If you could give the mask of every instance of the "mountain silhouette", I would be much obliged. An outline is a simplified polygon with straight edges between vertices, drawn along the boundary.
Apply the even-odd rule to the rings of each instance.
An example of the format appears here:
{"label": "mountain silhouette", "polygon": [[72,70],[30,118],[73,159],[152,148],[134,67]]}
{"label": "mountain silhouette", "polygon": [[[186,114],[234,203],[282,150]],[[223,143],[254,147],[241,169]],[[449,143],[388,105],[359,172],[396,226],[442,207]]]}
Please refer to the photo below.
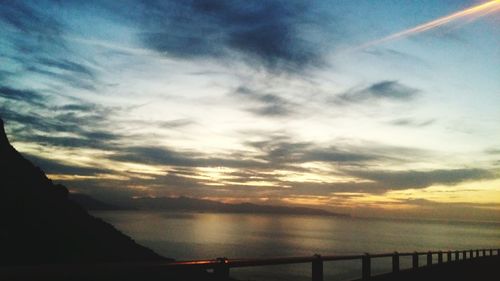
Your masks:
{"label": "mountain silhouette", "polygon": [[169,259],[164,258],[147,248],[137,244],[129,237],[121,233],[109,224],[88,214],[82,207],[68,198],[68,190],[63,186],[52,182],[43,171],[24,158],[10,143],[5,133],[3,119],[0,120],[0,266],[11,265],[31,265],[73,263],[86,263],[140,261],[164,261]]}
{"label": "mountain silhouette", "polygon": [[182,196],[180,197],[144,197],[134,198],[127,201],[121,202],[120,206],[127,206],[131,208],[146,210],[180,211],[210,212],[223,213],[265,214],[299,215],[335,216],[342,217],[348,217],[349,215],[331,212],[325,210],[305,207],[294,207],[256,204],[250,203],[225,203],[211,200],[191,198],[189,197]]}
{"label": "mountain silhouette", "polygon": [[226,213],[257,214],[303,215],[346,217],[351,217],[347,214],[337,213],[315,208],[257,204],[249,203],[227,203],[211,200],[194,198],[185,196],[175,197],[137,197],[125,199],[121,199],[115,202],[111,203],[97,199],[89,195],[81,193],[70,193],[69,198],[87,210],[92,211],[146,210],[181,212],[203,212]]}

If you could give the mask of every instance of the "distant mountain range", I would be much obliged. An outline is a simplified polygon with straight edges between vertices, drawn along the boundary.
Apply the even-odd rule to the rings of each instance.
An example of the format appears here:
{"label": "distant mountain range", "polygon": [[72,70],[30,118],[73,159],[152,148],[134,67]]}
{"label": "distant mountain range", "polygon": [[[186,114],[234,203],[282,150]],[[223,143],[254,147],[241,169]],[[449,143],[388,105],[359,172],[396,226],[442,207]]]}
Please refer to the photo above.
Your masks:
{"label": "distant mountain range", "polygon": [[265,205],[249,203],[240,203],[236,204],[224,203],[216,201],[203,199],[197,199],[183,196],[179,197],[143,197],[130,199],[126,201],[122,201],[118,204],[109,204],[93,198],[84,194],[75,193],[70,195],[70,198],[84,207],[89,210],[134,210],[153,210],[176,211],[211,212],[220,213],[238,213],[261,214],[276,214],[299,215],[339,216],[348,216],[348,215],[330,212],[325,210],[305,207],[296,207]]}

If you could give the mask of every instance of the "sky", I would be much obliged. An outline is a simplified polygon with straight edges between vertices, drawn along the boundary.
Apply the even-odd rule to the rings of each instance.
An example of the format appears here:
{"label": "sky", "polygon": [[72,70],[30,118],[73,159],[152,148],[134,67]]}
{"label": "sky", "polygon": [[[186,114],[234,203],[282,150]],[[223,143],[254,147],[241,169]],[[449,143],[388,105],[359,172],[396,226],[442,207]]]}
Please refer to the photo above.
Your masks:
{"label": "sky", "polygon": [[0,7],[0,113],[12,144],[56,181],[64,184],[71,190],[111,201],[131,197],[187,196],[230,202],[310,206],[361,216],[439,218],[500,221],[500,1],[451,0],[261,1],[198,0],[184,1],[81,1],[42,1],[3,1]]}

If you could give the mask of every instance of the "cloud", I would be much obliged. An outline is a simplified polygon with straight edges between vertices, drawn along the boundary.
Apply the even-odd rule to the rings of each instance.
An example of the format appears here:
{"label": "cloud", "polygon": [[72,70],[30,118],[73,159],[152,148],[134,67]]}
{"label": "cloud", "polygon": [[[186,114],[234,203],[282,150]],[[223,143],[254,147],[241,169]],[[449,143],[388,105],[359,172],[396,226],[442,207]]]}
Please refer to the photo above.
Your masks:
{"label": "cloud", "polygon": [[47,15],[41,13],[27,3],[22,1],[9,1],[8,5],[5,2],[0,11],[0,20],[21,32],[29,34],[34,34],[37,36],[41,36],[41,39],[57,36],[61,33],[61,25],[53,18]]}
{"label": "cloud", "polygon": [[370,153],[362,151],[354,152],[349,149],[344,149],[332,146],[328,147],[323,147],[307,142],[292,142],[286,137],[282,136],[278,136],[262,141],[246,142],[245,145],[257,151],[255,153],[243,153],[237,152],[229,153],[216,157],[202,152],[190,151],[191,152],[179,151],[168,147],[152,146],[125,146],[117,147],[116,153],[109,156],[109,159],[116,161],[131,162],[153,165],[157,165],[179,167],[221,167],[247,170],[252,170],[253,175],[257,177],[256,172],[264,174],[270,171],[281,169],[285,170],[308,171],[296,165],[312,162],[321,162],[331,164],[350,166],[362,166],[371,162],[383,159],[387,159],[387,156],[382,156],[375,153]]}
{"label": "cloud", "polygon": [[81,167],[72,165],[68,165],[60,163],[60,162],[26,153],[23,153],[24,156],[31,161],[36,165],[42,168],[46,173],[51,174],[79,175],[90,175],[88,176],[109,172],[108,170],[99,168],[91,167]]}
{"label": "cloud", "polygon": [[159,127],[170,129],[185,127],[193,124],[194,122],[194,121],[190,119],[185,118],[183,119],[178,119],[166,121],[162,121],[157,123]]}
{"label": "cloud", "polygon": [[9,100],[20,101],[36,105],[41,106],[43,105],[47,98],[47,97],[33,90],[17,89],[9,87],[3,86],[4,87],[0,87],[0,98],[8,99]]}
{"label": "cloud", "polygon": [[351,90],[340,95],[336,97],[336,103],[345,103],[362,102],[378,100],[408,101],[414,99],[420,91],[419,89],[413,88],[405,85],[397,81],[393,81],[385,80],[373,84],[365,88],[358,90]]}
{"label": "cloud", "polygon": [[293,113],[293,104],[287,101],[283,98],[274,94],[266,93],[261,93],[246,87],[238,87],[234,93],[234,96],[244,99],[251,102],[255,104],[254,106],[247,109],[250,112],[254,114],[259,116],[274,117],[280,117],[289,115]]}
{"label": "cloud", "polygon": [[57,18],[48,13],[51,4],[41,2],[23,1],[9,1],[3,4],[0,10],[0,22],[3,38],[8,40],[8,44],[3,45],[3,52],[12,58],[16,58],[28,60],[38,54],[52,54],[67,51],[65,42],[63,35],[66,28]]}
{"label": "cloud", "polygon": [[146,146],[136,146],[134,147],[127,147],[122,150],[123,151],[111,156],[110,155],[110,159],[118,161],[141,163],[145,164],[156,165],[163,165],[186,166],[195,166],[196,162],[191,157],[183,155],[179,153],[168,149],[164,147]]}
{"label": "cloud", "polygon": [[87,67],[83,65],[73,61],[71,61],[67,59],[58,59],[58,60],[47,58],[39,58],[38,63],[47,67],[54,68],[56,69],[83,75],[89,77],[87,78],[95,79],[94,72]]}
{"label": "cloud", "polygon": [[[0,13],[0,24],[2,24],[2,37],[7,43],[1,54],[9,60],[5,67],[12,69],[16,78],[27,79],[31,81],[50,80],[81,89],[95,91],[99,83],[94,69],[82,63],[84,55],[79,49],[73,49],[66,39],[68,33],[74,32],[73,28],[67,25],[64,17],[58,13],[54,14],[55,10],[62,9],[65,3],[56,1],[10,1],[2,6]],[[49,79],[42,79],[32,76],[42,76]]]}
{"label": "cloud", "polygon": [[70,86],[75,88],[87,90],[92,91],[96,91],[98,82],[85,76],[79,74],[69,73],[62,73],[53,71],[49,69],[45,69],[32,65],[32,62],[25,62],[25,70],[35,74],[46,76],[49,78],[57,80],[62,83]]}
{"label": "cloud", "polygon": [[496,155],[500,154],[500,149],[490,148],[492,149],[488,149],[484,151],[488,154],[495,155]]}
{"label": "cloud", "polygon": [[427,62],[421,58],[412,54],[392,49],[386,48],[377,47],[377,48],[364,49],[363,52],[374,56],[379,57],[383,60],[391,59],[396,61],[401,62],[401,61],[410,63],[414,65],[418,64],[420,66],[424,66],[428,68],[429,66]]}
{"label": "cloud", "polygon": [[15,141],[19,141],[36,143],[40,145],[73,148],[91,148],[104,149],[108,150],[116,146],[116,143],[125,137],[121,134],[106,130],[108,127],[107,121],[110,115],[116,112],[118,109],[100,106],[92,103],[81,102],[80,104],[68,104],[60,106],[49,106],[46,97],[33,90],[21,90],[4,87],[0,89],[0,97],[17,100],[30,103],[30,107],[8,103],[0,104],[0,114],[3,119],[10,124],[15,123],[12,128]]}
{"label": "cloud", "polygon": [[8,78],[13,76],[14,74],[14,72],[4,70],[0,69],[0,83],[4,83]]}
{"label": "cloud", "polygon": [[225,157],[213,157],[210,155],[199,152],[180,152],[166,147],[150,146],[125,146],[123,147],[119,147],[116,154],[109,156],[109,159],[117,161],[132,162],[153,165],[175,166],[180,167],[217,167],[240,168],[264,168],[270,166],[263,162],[248,159],[241,159],[233,155],[225,155]]}
{"label": "cloud", "polygon": [[402,119],[397,119],[390,122],[390,124],[397,126],[412,127],[426,127],[431,125],[435,123],[437,121],[434,119],[430,119],[423,121],[419,121],[409,118],[400,118]]}
{"label": "cloud", "polygon": [[261,151],[260,159],[269,163],[274,167],[284,166],[289,168],[293,165],[311,162],[321,162],[333,164],[352,165],[359,165],[373,161],[388,158],[375,153],[366,152],[358,148],[328,146],[324,147],[311,142],[295,142],[288,137],[277,135],[263,141],[246,142],[247,145]]}
{"label": "cloud", "polygon": [[[96,132],[79,132],[79,137],[46,136],[37,134],[33,135],[21,135],[16,137],[16,140],[36,143],[40,145],[73,148],[87,148],[102,149],[102,150],[115,148],[111,141],[118,138],[116,135],[108,133]],[[77,130],[73,130],[73,132],[77,132]]]}
{"label": "cloud", "polygon": [[65,111],[87,112],[92,112],[97,110],[97,106],[93,104],[69,104],[58,107],[53,108],[56,110]]}
{"label": "cloud", "polygon": [[488,170],[480,169],[451,169],[447,170],[443,169],[438,170],[424,171],[415,171],[411,170],[401,171],[371,171],[367,170],[349,171],[345,171],[347,174],[378,183],[378,188],[381,188],[385,190],[419,188],[423,188],[438,184],[451,185],[467,181],[476,180],[491,179],[496,177],[495,173]]}
{"label": "cloud", "polygon": [[255,65],[256,62],[270,70],[300,71],[303,67],[319,64],[321,55],[321,49],[305,27],[311,28],[323,28],[328,25],[318,12],[311,15],[314,2],[280,1],[267,1],[263,0],[253,1],[207,0],[205,1],[155,1],[141,2],[142,8],[141,20],[145,30],[140,36],[146,46],[166,55],[187,59],[210,57],[221,59],[229,57],[239,56]]}
{"label": "cloud", "polygon": [[372,154],[358,153],[342,150],[333,146],[328,148],[318,148],[308,151],[302,156],[300,160],[304,162],[319,162],[342,163],[353,163],[366,162],[372,160],[380,159],[382,157]]}

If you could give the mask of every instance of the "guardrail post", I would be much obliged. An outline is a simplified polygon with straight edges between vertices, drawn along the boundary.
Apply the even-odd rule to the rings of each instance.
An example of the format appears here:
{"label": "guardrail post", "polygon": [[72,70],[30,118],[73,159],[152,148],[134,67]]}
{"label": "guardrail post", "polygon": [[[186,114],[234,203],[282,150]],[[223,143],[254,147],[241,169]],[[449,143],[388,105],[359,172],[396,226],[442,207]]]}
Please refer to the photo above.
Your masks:
{"label": "guardrail post", "polygon": [[392,257],[392,269],[393,273],[399,272],[400,268],[400,264],[399,253],[395,251]]}
{"label": "guardrail post", "polygon": [[455,261],[458,262],[460,258],[459,257],[459,251],[455,251]]}
{"label": "guardrail post", "polygon": [[371,259],[369,253],[365,253],[365,254],[362,258],[362,280],[369,280],[371,277]]}
{"label": "guardrail post", "polygon": [[323,281],[323,260],[321,256],[322,255],[316,254],[314,255],[315,259],[312,263],[312,281]]}
{"label": "guardrail post", "polygon": [[487,256],[486,255],[486,250],[484,249],[483,248],[482,253],[483,257]]}
{"label": "guardrail post", "polygon": [[473,259],[474,255],[473,250],[470,250],[470,259]]}
{"label": "guardrail post", "polygon": [[443,262],[443,255],[442,251],[439,251],[438,254],[438,264],[442,264]]}
{"label": "guardrail post", "polygon": [[229,280],[229,270],[228,259],[224,257],[222,258],[217,258],[218,263],[214,268],[214,274],[216,278],[216,280]]}
{"label": "guardrail post", "polygon": [[476,258],[479,258],[480,254],[480,252],[477,248],[476,250]]}
{"label": "guardrail post", "polygon": [[491,249],[489,249],[489,255],[492,256],[493,256],[493,250]]}
{"label": "guardrail post", "polygon": [[432,264],[432,253],[429,251],[427,254],[427,266],[431,266]]}
{"label": "guardrail post", "polygon": [[419,266],[419,256],[417,252],[414,252],[412,255],[412,265],[413,269],[417,269]]}
{"label": "guardrail post", "polygon": [[447,254],[447,263],[450,263],[452,260],[452,255],[451,251],[448,251]]}
{"label": "guardrail post", "polygon": [[464,249],[463,253],[462,251],[463,259],[464,260],[468,259],[467,258],[467,253]]}
{"label": "guardrail post", "polygon": [[499,255],[500,257],[500,249],[497,249],[497,255]]}

